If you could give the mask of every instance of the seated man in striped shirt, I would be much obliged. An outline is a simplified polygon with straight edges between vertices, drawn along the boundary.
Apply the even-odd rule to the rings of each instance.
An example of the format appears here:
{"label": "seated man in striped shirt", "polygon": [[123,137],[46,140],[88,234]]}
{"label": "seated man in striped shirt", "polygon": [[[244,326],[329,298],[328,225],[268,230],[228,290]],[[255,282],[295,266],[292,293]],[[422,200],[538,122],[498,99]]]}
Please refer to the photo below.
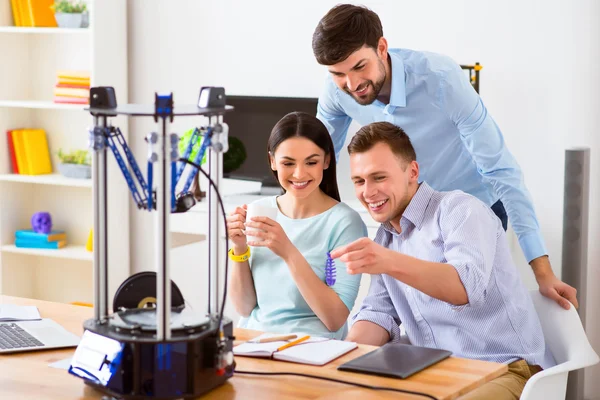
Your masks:
{"label": "seated man in striped shirt", "polygon": [[510,364],[509,372],[465,396],[464,399],[518,399],[528,378],[540,370],[554,365],[554,360],[545,343],[540,323],[527,289],[522,282],[513,262],[501,222],[491,209],[478,199],[461,191],[437,192],[424,182],[419,183],[419,168],[413,146],[403,130],[388,122],[376,122],[361,128],[348,146],[352,178],[357,196],[373,218],[381,224],[374,242],[366,237],[332,251],[332,257],[341,259],[351,274],[367,273],[372,275],[369,292],[357,314],[352,317],[353,325],[346,340],[367,344],[379,345],[400,339],[400,322],[405,327],[407,335],[413,345],[451,350],[455,356]]}

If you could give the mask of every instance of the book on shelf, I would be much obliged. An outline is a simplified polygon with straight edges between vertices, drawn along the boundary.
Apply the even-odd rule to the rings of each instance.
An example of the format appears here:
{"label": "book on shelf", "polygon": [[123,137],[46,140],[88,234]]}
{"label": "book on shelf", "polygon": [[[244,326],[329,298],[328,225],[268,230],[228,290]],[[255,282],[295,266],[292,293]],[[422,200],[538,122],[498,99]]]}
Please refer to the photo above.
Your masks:
{"label": "book on shelf", "polygon": [[29,174],[34,175],[48,174],[52,173],[52,168],[46,134],[44,130],[40,129],[27,129],[23,136],[25,153],[28,155],[26,157],[28,166]]}
{"label": "book on shelf", "polygon": [[14,146],[14,150],[17,160],[19,174],[23,174],[28,175],[29,173],[24,146],[23,139],[23,134],[25,130],[21,129],[11,131]]}
{"label": "book on shelf", "polygon": [[12,160],[13,152],[16,160],[16,167],[13,163],[13,172],[26,175],[39,175],[52,173],[52,168],[49,150],[45,131],[41,129],[16,129],[8,131],[8,150]]}
{"label": "book on shelf", "polygon": [[91,82],[89,78],[88,79],[82,78],[59,77],[58,77],[57,80],[57,85],[75,85],[81,87],[89,87]]}
{"label": "book on shelf", "polygon": [[11,0],[11,6],[13,15],[14,25],[17,26],[23,26],[22,23],[20,5],[20,0]]}
{"label": "book on shelf", "polygon": [[57,72],[57,82],[54,88],[54,103],[75,104],[89,104],[89,94],[91,82],[89,71],[71,71],[61,70]]}
{"label": "book on shelf", "polygon": [[11,5],[13,16],[15,26],[28,27],[57,27],[57,23],[55,18],[54,13],[50,7],[54,4],[54,0],[11,0]]}
{"label": "book on shelf", "polygon": [[7,132],[8,148],[10,158],[12,173],[18,174],[19,173],[16,155],[15,153],[14,146],[13,138],[12,134],[12,130],[8,130]]}
{"label": "book on shelf", "polygon": [[15,242],[15,246],[20,248],[29,249],[61,249],[67,245],[67,240],[59,240],[55,242],[39,242],[34,240],[16,239]]}
{"label": "book on shelf", "polygon": [[80,104],[85,105],[89,104],[89,99],[87,98],[66,97],[61,96],[55,96],[54,99],[54,103],[63,104]]}
{"label": "book on shelf", "polygon": [[86,70],[58,70],[57,75],[58,79],[70,79],[75,80],[86,81],[89,85],[91,76],[90,72]]}
{"label": "book on shelf", "polygon": [[84,89],[88,89],[89,91],[90,85],[86,83],[58,83],[54,86],[57,88],[67,88]]}
{"label": "book on shelf", "polygon": [[62,248],[66,246],[67,242],[66,240],[55,241],[51,242],[44,242],[32,240],[20,239],[15,239],[15,246],[18,248],[27,248],[50,249],[58,249]]}
{"label": "book on shelf", "polygon": [[43,233],[37,232],[31,229],[26,229],[22,230],[17,230],[15,233],[15,239],[22,239],[27,241],[48,242],[62,241],[67,239],[66,232],[58,230],[54,230],[47,234]]}
{"label": "book on shelf", "polygon": [[60,87],[56,86],[54,90],[54,95],[60,97],[67,97],[82,98],[86,99],[89,98],[89,88],[76,88]]}

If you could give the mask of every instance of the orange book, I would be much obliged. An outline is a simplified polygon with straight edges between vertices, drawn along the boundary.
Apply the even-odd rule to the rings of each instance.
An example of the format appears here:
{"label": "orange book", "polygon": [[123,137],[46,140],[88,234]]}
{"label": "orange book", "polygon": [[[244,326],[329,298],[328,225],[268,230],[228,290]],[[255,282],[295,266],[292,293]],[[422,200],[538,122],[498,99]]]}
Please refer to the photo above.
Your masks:
{"label": "orange book", "polygon": [[55,0],[25,0],[28,2],[28,6],[33,25],[31,26],[40,27],[57,27],[57,23],[54,16],[54,12],[50,8],[53,4]]}

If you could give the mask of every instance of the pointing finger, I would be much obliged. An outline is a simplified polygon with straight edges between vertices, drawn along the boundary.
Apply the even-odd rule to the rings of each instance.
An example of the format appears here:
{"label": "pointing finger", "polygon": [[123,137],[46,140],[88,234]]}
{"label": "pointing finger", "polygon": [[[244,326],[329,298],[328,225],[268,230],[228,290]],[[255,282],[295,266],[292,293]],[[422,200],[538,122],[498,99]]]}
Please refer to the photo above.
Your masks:
{"label": "pointing finger", "polygon": [[362,238],[344,246],[339,247],[335,249],[330,253],[332,258],[334,259],[338,258],[347,253],[353,251],[361,250],[365,245],[363,238]]}

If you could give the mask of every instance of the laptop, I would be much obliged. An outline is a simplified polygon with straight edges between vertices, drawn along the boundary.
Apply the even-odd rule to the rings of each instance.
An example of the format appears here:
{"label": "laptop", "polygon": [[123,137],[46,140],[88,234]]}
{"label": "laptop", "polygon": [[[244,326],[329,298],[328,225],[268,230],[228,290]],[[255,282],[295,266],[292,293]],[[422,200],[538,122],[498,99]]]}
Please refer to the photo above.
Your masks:
{"label": "laptop", "polygon": [[0,354],[39,350],[54,349],[58,348],[75,347],[79,344],[80,338],[76,335],[68,331],[57,323],[50,319],[44,318],[40,320],[26,321],[0,322]]}

